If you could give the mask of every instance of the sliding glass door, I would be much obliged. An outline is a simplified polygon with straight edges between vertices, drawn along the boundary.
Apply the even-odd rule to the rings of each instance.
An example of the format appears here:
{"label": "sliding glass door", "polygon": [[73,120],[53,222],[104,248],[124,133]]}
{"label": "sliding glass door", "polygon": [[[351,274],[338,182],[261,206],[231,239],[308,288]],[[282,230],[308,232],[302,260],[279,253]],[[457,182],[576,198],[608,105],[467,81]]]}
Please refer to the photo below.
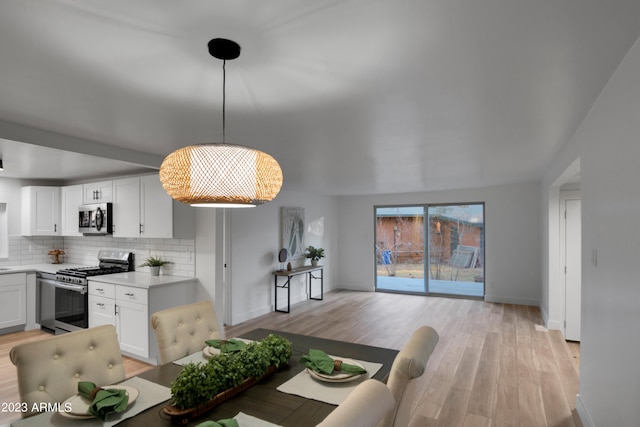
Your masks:
{"label": "sliding glass door", "polygon": [[426,294],[425,269],[425,225],[425,206],[402,206],[400,207],[376,207],[376,290],[420,294]]}
{"label": "sliding glass door", "polygon": [[376,221],[375,233],[376,237],[376,291],[418,294],[434,294],[480,298],[484,297],[484,205],[480,203],[470,204],[429,205],[375,207]]}
{"label": "sliding glass door", "polygon": [[429,256],[430,262],[428,286],[429,293],[435,294],[456,295],[474,297],[484,297],[484,204],[459,205],[441,205],[428,207],[429,229]]}

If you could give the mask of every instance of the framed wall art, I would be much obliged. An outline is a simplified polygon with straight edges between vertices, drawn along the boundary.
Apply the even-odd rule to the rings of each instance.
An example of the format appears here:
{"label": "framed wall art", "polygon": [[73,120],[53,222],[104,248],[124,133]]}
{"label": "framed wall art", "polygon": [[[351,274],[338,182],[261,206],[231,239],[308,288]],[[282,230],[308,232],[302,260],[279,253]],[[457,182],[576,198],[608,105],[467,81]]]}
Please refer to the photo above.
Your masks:
{"label": "framed wall art", "polygon": [[304,208],[298,207],[281,207],[281,214],[282,247],[287,249],[288,257],[289,260],[304,258],[305,256],[305,217]]}

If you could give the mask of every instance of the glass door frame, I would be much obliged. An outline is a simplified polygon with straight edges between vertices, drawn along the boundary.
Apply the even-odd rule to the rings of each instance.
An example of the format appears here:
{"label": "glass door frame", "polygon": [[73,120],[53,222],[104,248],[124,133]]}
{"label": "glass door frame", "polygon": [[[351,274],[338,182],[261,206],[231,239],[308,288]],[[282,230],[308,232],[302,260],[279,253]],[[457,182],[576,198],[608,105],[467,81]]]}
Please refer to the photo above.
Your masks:
{"label": "glass door frame", "polygon": [[[414,295],[428,295],[428,283],[426,279],[428,272],[429,265],[426,261],[426,252],[428,245],[425,240],[428,236],[427,231],[428,221],[424,221],[428,214],[427,205],[419,203],[414,204],[378,205],[374,206],[374,291],[379,292],[394,293]],[[421,208],[423,220],[422,233],[424,243],[422,248],[423,254],[423,267],[422,278],[424,291],[420,292],[397,289],[383,289],[379,290],[378,285],[378,262],[379,258],[378,237],[378,209],[383,209],[385,208]]]}
{"label": "glass door frame", "polygon": [[[485,202],[467,202],[453,203],[448,202],[444,203],[422,203],[383,205],[376,205],[373,207],[374,221],[374,291],[379,292],[394,293],[427,296],[438,296],[459,298],[484,300],[486,292],[486,220],[485,216],[486,208]],[[482,281],[482,295],[461,295],[438,292],[434,292],[430,290],[431,273],[431,245],[430,208],[441,206],[469,206],[472,205],[480,205],[482,208],[482,230],[480,238],[481,239]],[[423,208],[423,270],[424,292],[419,292],[396,289],[379,288],[378,283],[378,269],[380,257],[378,244],[379,240],[378,235],[378,208],[409,208],[412,207]]]}

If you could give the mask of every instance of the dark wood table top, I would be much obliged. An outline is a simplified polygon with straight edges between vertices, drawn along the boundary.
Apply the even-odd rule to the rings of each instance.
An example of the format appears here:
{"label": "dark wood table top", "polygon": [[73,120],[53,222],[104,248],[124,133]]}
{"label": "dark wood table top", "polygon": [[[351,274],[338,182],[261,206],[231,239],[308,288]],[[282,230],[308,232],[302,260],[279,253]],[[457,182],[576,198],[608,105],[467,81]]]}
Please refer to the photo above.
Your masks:
{"label": "dark wood table top", "polygon": [[291,270],[277,270],[273,272],[274,275],[279,276],[293,276],[314,271],[324,269],[324,265],[320,265],[316,266],[305,266],[294,268]]}
{"label": "dark wood table top", "polygon": [[[242,335],[243,339],[260,340],[272,332],[291,340],[293,353],[288,366],[254,385],[247,390],[228,400],[203,416],[187,424],[192,427],[206,420],[217,420],[234,417],[239,411],[285,427],[313,426],[321,422],[337,406],[277,391],[276,388],[302,371],[304,367],[298,360],[311,348],[318,348],[330,354],[338,354],[345,357],[384,364],[373,378],[386,382],[397,350],[388,349],[266,329],[257,329]],[[149,409],[138,415],[122,422],[117,426],[170,426],[174,424],[164,418],[160,410],[170,402],[166,402]],[[178,375],[182,367],[172,363],[157,367],[138,376],[168,387]]]}

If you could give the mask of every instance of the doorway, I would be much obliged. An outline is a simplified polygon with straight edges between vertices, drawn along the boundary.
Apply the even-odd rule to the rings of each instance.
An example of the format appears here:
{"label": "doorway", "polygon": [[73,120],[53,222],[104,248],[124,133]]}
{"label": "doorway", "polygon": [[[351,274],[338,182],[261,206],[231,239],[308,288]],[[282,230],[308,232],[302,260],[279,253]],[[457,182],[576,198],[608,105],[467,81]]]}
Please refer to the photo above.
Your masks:
{"label": "doorway", "polygon": [[[580,193],[581,189],[580,168],[580,159],[576,158],[559,177],[549,186],[548,203],[548,285],[546,289],[548,297],[548,306],[543,308],[543,315],[547,328],[563,331],[565,339],[579,341],[579,333],[581,306],[581,265],[582,253],[581,230],[581,210]],[[568,221],[565,220],[565,210],[567,213]]]}
{"label": "doorway", "polygon": [[573,341],[580,341],[581,309],[581,204],[579,192],[565,192],[561,191],[561,205],[564,209],[564,220],[562,221],[561,244],[563,251],[562,257],[564,261],[565,303],[565,312],[564,331],[565,339]]}
{"label": "doorway", "polygon": [[375,250],[376,264],[375,285],[376,291],[428,295],[456,296],[478,298],[484,298],[484,250],[485,246],[484,219],[484,204],[480,203],[466,204],[388,206],[375,207],[376,222],[375,229]]}

